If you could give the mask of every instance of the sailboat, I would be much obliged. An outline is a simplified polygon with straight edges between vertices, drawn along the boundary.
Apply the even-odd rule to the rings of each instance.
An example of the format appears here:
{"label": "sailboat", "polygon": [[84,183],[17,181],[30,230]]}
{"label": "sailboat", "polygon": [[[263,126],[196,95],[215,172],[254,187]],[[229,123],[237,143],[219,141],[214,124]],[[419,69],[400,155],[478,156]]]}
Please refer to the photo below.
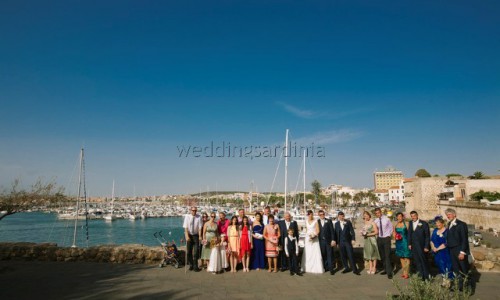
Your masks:
{"label": "sailboat", "polygon": [[80,167],[79,176],[78,193],[76,207],[75,221],[74,228],[73,241],[72,248],[77,248],[76,242],[79,214],[80,206],[80,202],[83,202],[84,211],[85,223],[84,227],[86,231],[86,246],[88,247],[89,240],[88,221],[88,210],[86,193],[85,172],[84,154],[84,150],[85,149],[81,148],[80,157]]}
{"label": "sailboat", "polygon": [[112,221],[116,219],[116,218],[113,213],[114,211],[114,201],[115,195],[114,197],[115,185],[115,181],[113,180],[112,190],[111,203],[111,211],[110,213],[105,215],[104,218],[104,220],[108,221]]}

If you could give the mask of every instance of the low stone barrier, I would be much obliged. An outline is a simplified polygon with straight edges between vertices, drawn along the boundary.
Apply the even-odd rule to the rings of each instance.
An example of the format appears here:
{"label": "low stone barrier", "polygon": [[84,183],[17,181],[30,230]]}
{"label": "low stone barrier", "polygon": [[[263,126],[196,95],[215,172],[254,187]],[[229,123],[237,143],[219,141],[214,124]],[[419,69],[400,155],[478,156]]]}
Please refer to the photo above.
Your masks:
{"label": "low stone barrier", "polygon": [[475,264],[476,268],[480,271],[489,271],[500,272],[500,249],[496,249],[481,247],[477,247],[470,250],[475,259]]}
{"label": "low stone barrier", "polygon": [[[130,264],[159,264],[163,259],[164,253],[161,247],[151,247],[140,245],[131,244],[127,245],[106,245],[83,248],[59,247],[53,243],[44,243],[40,244],[24,242],[17,242],[13,243],[0,243],[0,260],[48,261],[57,261],[66,262],[81,261],[107,263]],[[184,254],[184,250],[179,250],[179,258],[183,263]]]}

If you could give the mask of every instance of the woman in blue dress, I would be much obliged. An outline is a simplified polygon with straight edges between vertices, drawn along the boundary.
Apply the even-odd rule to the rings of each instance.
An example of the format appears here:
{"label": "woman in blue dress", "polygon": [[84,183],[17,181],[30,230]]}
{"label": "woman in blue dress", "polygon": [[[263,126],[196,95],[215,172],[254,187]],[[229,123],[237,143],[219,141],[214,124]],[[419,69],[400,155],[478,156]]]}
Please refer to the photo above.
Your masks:
{"label": "woman in blue dress", "polygon": [[404,219],[403,213],[399,212],[396,215],[397,222],[394,228],[394,232],[393,234],[395,239],[396,249],[396,254],[400,259],[402,267],[402,277],[408,280],[409,276],[410,259],[412,255],[409,249],[408,244],[408,228]]}
{"label": "woman in blue dress", "polygon": [[449,250],[446,245],[448,230],[445,226],[443,218],[439,216],[435,218],[436,227],[433,231],[431,237],[431,248],[434,255],[434,259],[435,263],[444,279],[452,279],[453,277],[451,258]]}
{"label": "woman in blue dress", "polygon": [[252,230],[253,246],[251,256],[251,269],[258,270],[265,268],[265,245],[263,235],[264,227],[262,223],[262,215],[258,211],[255,215],[255,219],[253,222],[253,232]]}

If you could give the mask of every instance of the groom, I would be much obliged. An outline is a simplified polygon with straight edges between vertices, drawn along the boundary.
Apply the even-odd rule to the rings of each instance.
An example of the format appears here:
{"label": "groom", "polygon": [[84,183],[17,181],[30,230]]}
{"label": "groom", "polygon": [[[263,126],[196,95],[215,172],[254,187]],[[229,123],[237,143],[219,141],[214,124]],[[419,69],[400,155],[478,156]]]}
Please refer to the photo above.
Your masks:
{"label": "groom", "polygon": [[319,216],[318,223],[320,231],[319,232],[319,239],[322,259],[324,266],[325,271],[329,270],[331,275],[334,275],[334,267],[333,263],[334,259],[334,250],[332,246],[335,239],[334,234],[334,230],[333,225],[331,221],[325,218],[325,213],[323,210],[319,210],[318,214]]}
{"label": "groom", "polygon": [[[355,234],[351,221],[345,220],[345,216],[343,212],[338,212],[338,221],[335,225],[335,239],[333,245],[338,244],[344,269],[341,273],[347,273],[353,271],[353,274],[360,275],[360,273],[356,266],[354,259],[353,246],[354,241],[355,243]],[[347,258],[351,265],[350,269],[347,263]]]}

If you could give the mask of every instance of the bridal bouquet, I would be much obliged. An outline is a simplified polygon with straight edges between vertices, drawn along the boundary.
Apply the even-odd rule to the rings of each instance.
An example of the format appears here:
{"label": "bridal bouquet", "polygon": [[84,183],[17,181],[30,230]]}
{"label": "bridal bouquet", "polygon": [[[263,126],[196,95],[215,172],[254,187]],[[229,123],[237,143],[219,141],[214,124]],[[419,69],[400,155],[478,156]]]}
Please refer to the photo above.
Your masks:
{"label": "bridal bouquet", "polygon": [[312,243],[317,236],[316,234],[312,233],[310,233],[309,236],[309,241]]}
{"label": "bridal bouquet", "polygon": [[205,246],[209,243],[208,242],[205,238],[204,240],[201,241],[203,242],[201,242],[203,246]]}
{"label": "bridal bouquet", "polygon": [[397,240],[398,241],[403,239],[402,235],[400,233],[396,233],[395,236],[395,240]]}
{"label": "bridal bouquet", "polygon": [[263,239],[263,235],[259,233],[254,233],[255,238],[260,239],[258,240],[262,240]]}

